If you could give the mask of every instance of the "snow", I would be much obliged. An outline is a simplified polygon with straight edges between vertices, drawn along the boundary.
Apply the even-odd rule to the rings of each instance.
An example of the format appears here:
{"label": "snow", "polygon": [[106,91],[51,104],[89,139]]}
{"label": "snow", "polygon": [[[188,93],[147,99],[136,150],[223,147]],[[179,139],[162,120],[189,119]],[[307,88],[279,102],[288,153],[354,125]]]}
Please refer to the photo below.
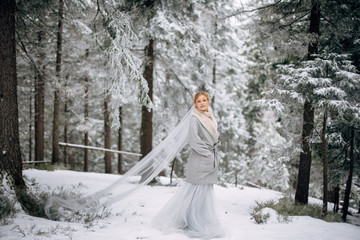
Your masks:
{"label": "snow", "polygon": [[[12,240],[25,239],[67,239],[82,240],[103,239],[109,240],[114,239],[121,240],[136,239],[171,240],[190,239],[182,233],[171,233],[165,234],[151,227],[151,220],[155,215],[177,190],[179,187],[159,186],[146,186],[140,191],[130,197],[111,206],[112,210],[111,214],[108,218],[98,221],[91,227],[79,223],[57,222],[30,216],[22,212],[18,213],[11,224],[0,226],[0,239]],[[242,239],[293,240],[314,239],[319,240],[323,239],[330,240],[352,240],[359,239],[360,233],[360,227],[345,223],[330,223],[306,216],[298,217],[293,217],[290,223],[279,223],[277,213],[271,209],[263,209],[264,213],[269,213],[270,217],[267,224],[255,224],[249,213],[256,201],[264,201],[281,198],[282,194],[273,190],[244,187],[230,187],[226,188],[215,185],[215,191],[219,204],[221,220],[226,229],[227,235],[223,239]],[[61,186],[68,187],[82,183],[84,193],[93,193],[107,186],[117,179],[118,175],[79,172],[59,170],[53,171],[25,170],[23,174],[30,178],[34,178],[43,186],[54,188]],[[167,178],[160,180],[164,183]]]}

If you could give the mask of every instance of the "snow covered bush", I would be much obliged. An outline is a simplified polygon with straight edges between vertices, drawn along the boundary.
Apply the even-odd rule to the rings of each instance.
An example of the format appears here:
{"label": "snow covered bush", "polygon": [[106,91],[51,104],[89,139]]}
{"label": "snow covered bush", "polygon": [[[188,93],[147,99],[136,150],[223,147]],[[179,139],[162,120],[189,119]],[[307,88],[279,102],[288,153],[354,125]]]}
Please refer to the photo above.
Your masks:
{"label": "snow covered bush", "polygon": [[2,185],[0,188],[0,225],[4,225],[8,223],[10,218],[16,213],[15,202],[16,201],[13,201],[6,190]]}
{"label": "snow covered bush", "polygon": [[[290,222],[293,216],[309,216],[314,218],[321,219],[328,222],[341,222],[341,216],[337,213],[328,212],[326,216],[323,215],[322,210],[322,206],[318,204],[310,204],[304,205],[300,204],[296,204],[292,198],[284,197],[276,201],[272,200],[264,202],[256,202],[252,208],[250,214],[253,218],[255,222],[259,224],[266,223],[270,220],[274,223],[276,217],[277,222],[283,223],[282,222],[286,223]],[[269,211],[269,209],[273,209],[275,211]]]}

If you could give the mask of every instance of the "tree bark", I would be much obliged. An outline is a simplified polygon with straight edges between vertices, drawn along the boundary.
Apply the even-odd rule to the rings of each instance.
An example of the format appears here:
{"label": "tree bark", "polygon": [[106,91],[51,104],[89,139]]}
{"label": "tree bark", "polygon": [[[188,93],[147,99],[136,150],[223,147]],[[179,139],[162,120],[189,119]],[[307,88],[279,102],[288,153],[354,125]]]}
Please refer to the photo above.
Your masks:
{"label": "tree bark", "polygon": [[[87,75],[86,74],[84,81],[85,79],[85,94],[84,92],[85,97],[84,110],[84,116],[86,126],[88,124],[89,116],[89,80]],[[84,164],[83,168],[84,172],[88,172],[88,166],[89,160],[88,149],[84,149]],[[88,146],[89,142],[88,132],[89,131],[85,130],[84,137],[84,145],[87,146]],[[89,53],[89,49],[86,49],[85,59],[88,59]]]}
{"label": "tree bark", "polygon": [[12,185],[19,188],[25,188],[25,184],[22,175],[22,160],[20,148],[19,135],[18,113],[17,92],[16,59],[15,34],[15,0],[2,0],[0,3],[0,48],[1,55],[0,60],[0,131],[0,172],[10,177]]}
{"label": "tree bark", "polygon": [[[148,111],[147,107],[143,105],[142,110],[141,132],[140,135],[141,153],[143,157],[147,155],[152,149],[152,136],[153,132],[152,125],[153,110]],[[148,84],[149,92],[148,90],[148,95],[152,102],[153,98],[153,82],[154,60],[154,40],[150,39],[148,45],[146,49],[146,57],[144,74],[143,75],[146,80]]]}
{"label": "tree bark", "polygon": [[300,154],[300,158],[298,178],[297,187],[295,197],[295,201],[302,204],[307,204],[308,202],[309,180],[310,180],[311,158],[311,151],[310,140],[313,129],[314,123],[314,110],[312,106],[312,102],[306,100],[305,102],[303,116],[302,144],[302,151]]}
{"label": "tree bark", "polygon": [[[212,78],[213,87],[216,89],[216,77],[217,63],[216,56],[215,54],[213,61],[212,76],[213,80]],[[214,25],[214,35],[213,39],[216,39],[217,35],[217,17],[216,18]],[[215,94],[213,94],[211,101],[211,106],[214,112],[215,108]]]}
{"label": "tree bark", "polygon": [[[213,65],[212,72],[213,78],[212,80],[214,88],[216,88],[216,70],[217,64],[216,57],[213,61]],[[214,112],[215,108],[215,94],[213,94],[211,101],[211,106]]]}
{"label": "tree bark", "polygon": [[321,138],[322,140],[321,148],[322,152],[323,170],[323,205],[322,212],[323,216],[326,216],[327,214],[328,191],[328,166],[327,161],[328,163],[327,150],[326,132],[327,124],[327,110],[325,110],[323,118],[323,122]]}
{"label": "tree bark", "polygon": [[[110,117],[110,113],[109,111],[108,104],[110,101],[110,96],[107,92],[105,93],[104,106],[104,147],[108,149],[111,149],[111,136]],[[112,173],[112,164],[111,166],[112,153],[108,152],[105,152],[105,158],[104,156],[105,164],[105,173]]]}
{"label": "tree bark", "polygon": [[[64,142],[68,142],[68,111],[69,113],[68,104],[68,99],[65,95],[64,104],[64,114],[65,118],[64,125]],[[68,158],[67,147],[65,146],[63,150],[63,158],[64,166],[67,166],[68,162]],[[67,87],[68,83],[69,74],[68,76],[68,73],[65,79],[65,88]]]}
{"label": "tree bark", "polygon": [[347,216],[348,212],[349,204],[351,189],[353,175],[354,163],[354,144],[355,134],[354,127],[351,128],[350,148],[350,166],[348,178],[346,184],[344,199],[343,208],[343,212],[342,219],[345,223]]}
{"label": "tree bark", "polygon": [[[54,102],[54,110],[53,127],[52,158],[52,164],[56,164],[60,162],[59,146],[60,130],[60,90],[56,85],[55,89]],[[62,53],[62,42],[63,20],[64,0],[59,0],[59,16],[58,27],[57,38],[56,61],[56,77],[60,84],[61,80],[61,75]]]}
{"label": "tree bark", "polygon": [[320,0],[312,0],[311,3],[312,8],[311,6],[310,24],[309,33],[314,35],[315,39],[309,43],[308,48],[308,54],[307,59],[309,60],[313,60],[315,59],[314,54],[318,54],[318,39],[320,32],[320,15],[321,17],[320,10]]}
{"label": "tree bark", "polygon": [[[122,138],[123,124],[122,107],[119,107],[119,116],[120,126],[118,130],[118,150],[121,151],[122,151]],[[123,163],[122,154],[118,154],[118,172],[119,174],[123,174]]]}
{"label": "tree bark", "polygon": [[32,103],[33,99],[31,94],[30,93],[29,102],[29,117],[30,121],[29,122],[29,152],[28,161],[31,162],[32,160],[32,143],[33,145],[32,138],[32,122],[31,120],[33,116],[32,115]]}
{"label": "tree bark", "polygon": [[[300,155],[299,171],[298,175],[296,192],[295,196],[295,200],[297,203],[306,204],[308,203],[308,195],[310,178],[311,162],[312,161],[311,152],[310,140],[313,129],[314,123],[314,110],[312,104],[312,99],[306,99],[304,105],[303,117],[302,140],[302,151]],[[320,0],[312,0],[311,3],[310,27],[309,30],[310,33],[315,35],[316,39],[309,43],[308,50],[308,60],[314,59],[313,53],[314,54],[318,53],[318,38],[320,26]]]}
{"label": "tree bark", "polygon": [[44,161],[44,116],[45,110],[44,112],[45,106],[45,83],[43,71],[45,70],[45,66],[43,62],[45,57],[45,54],[42,48],[43,40],[45,34],[42,30],[37,33],[38,41],[40,46],[36,72],[35,95],[35,161]]}

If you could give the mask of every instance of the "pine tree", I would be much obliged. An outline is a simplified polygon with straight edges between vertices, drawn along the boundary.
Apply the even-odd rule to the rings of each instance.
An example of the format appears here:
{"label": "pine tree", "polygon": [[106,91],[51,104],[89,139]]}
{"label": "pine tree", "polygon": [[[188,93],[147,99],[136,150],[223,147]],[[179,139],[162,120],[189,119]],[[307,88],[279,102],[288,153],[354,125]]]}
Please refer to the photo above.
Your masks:
{"label": "pine tree", "polygon": [[16,62],[15,33],[15,0],[7,0],[0,3],[0,30],[2,34],[0,36],[0,51],[3,55],[0,59],[0,110],[1,114],[0,119],[0,127],[1,131],[0,138],[1,145],[0,160],[0,170],[1,176],[6,175],[10,178],[12,185],[20,189],[26,187],[22,175],[22,160],[20,148],[19,136],[17,90]]}
{"label": "pine tree", "polygon": [[[58,164],[60,161],[59,140],[60,136],[60,112],[61,100],[59,88],[57,87],[62,84],[56,84],[55,88],[54,97],[54,103],[53,120],[53,124],[52,155],[52,164]],[[63,24],[64,0],[59,0],[59,9],[58,13],[59,15],[57,35],[56,58],[56,77],[58,82],[61,82],[61,72],[62,60],[63,28]]]}

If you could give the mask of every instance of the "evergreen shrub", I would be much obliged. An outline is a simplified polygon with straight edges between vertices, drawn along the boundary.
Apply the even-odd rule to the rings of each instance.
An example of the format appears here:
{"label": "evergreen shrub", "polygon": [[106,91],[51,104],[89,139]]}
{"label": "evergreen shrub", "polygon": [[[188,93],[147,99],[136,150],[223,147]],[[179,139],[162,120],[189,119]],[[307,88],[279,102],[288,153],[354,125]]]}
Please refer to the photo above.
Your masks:
{"label": "evergreen shrub", "polygon": [[308,216],[319,219],[329,222],[342,222],[341,217],[338,213],[334,213],[329,211],[326,216],[323,216],[322,211],[322,206],[317,204],[310,204],[304,205],[300,204],[296,204],[294,200],[287,197],[283,197],[277,201],[272,200],[264,202],[256,202],[251,211],[250,214],[258,224],[265,223],[267,222],[267,218],[270,217],[265,214],[261,214],[261,210],[265,208],[269,208],[273,209],[282,216],[279,220],[279,222],[290,222],[292,216]]}
{"label": "evergreen shrub", "polygon": [[17,211],[15,207],[15,202],[10,199],[5,193],[3,189],[0,189],[0,225],[3,225],[7,223],[7,219],[11,218]]}
{"label": "evergreen shrub", "polygon": [[24,169],[34,169],[43,170],[50,171],[54,171],[54,165],[46,163],[45,164],[29,165],[24,165]]}
{"label": "evergreen shrub", "polygon": [[44,218],[47,218],[47,215],[45,214],[44,207],[48,197],[48,194],[43,192],[39,194],[35,194],[25,188],[26,189],[16,189],[16,193],[17,199],[21,206],[23,210],[27,213],[32,216]]}

